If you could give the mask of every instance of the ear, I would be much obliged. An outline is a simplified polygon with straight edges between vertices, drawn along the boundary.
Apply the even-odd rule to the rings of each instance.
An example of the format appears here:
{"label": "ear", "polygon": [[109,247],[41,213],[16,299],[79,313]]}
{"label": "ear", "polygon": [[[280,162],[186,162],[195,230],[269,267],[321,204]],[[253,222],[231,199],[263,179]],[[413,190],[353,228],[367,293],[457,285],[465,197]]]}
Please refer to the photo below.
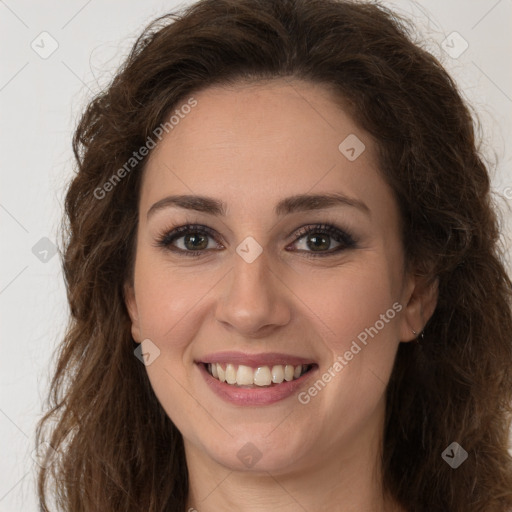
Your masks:
{"label": "ear", "polygon": [[[400,330],[400,341],[405,342],[412,341],[418,337],[433,314],[437,306],[439,279],[437,276],[428,278],[426,277],[413,275],[409,279],[403,298],[405,306],[401,321]],[[414,330],[418,334],[413,334]]]}
{"label": "ear", "polygon": [[124,287],[124,296],[125,304],[127,308],[132,324],[131,329],[133,339],[139,344],[142,340],[140,329],[139,317],[137,304],[136,304],[134,287],[132,284],[126,283]]}

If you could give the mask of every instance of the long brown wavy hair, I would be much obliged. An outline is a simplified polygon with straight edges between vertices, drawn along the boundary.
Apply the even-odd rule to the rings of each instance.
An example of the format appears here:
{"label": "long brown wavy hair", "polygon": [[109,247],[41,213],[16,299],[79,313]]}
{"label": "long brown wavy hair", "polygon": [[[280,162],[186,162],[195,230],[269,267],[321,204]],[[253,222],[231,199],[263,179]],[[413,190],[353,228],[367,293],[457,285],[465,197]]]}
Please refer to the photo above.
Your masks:
{"label": "long brown wavy hair", "polygon": [[[77,168],[67,191],[62,239],[63,267],[71,316],[65,337],[59,347],[46,413],[37,426],[36,443],[48,442],[57,453],[53,462],[38,470],[38,492],[41,511],[49,511],[50,496],[57,510],[69,512],[185,511],[188,479],[182,436],[163,410],[150,385],[144,365],[135,356],[123,286],[132,280],[140,185],[147,156],[99,199],[97,192],[128,160],[183,99],[208,86],[278,78],[296,78],[331,87],[350,107],[354,120],[377,140],[381,171],[393,190],[402,215],[406,264],[420,275],[439,279],[439,303],[425,330],[421,344],[400,343],[387,393],[387,406],[382,463],[385,489],[409,512],[503,512],[512,509],[512,459],[509,449],[512,407],[512,284],[505,268],[498,209],[491,193],[489,172],[476,142],[476,120],[442,65],[415,40],[412,25],[379,4],[331,0],[203,0],[176,13],[162,16],[147,26],[109,86],[89,103],[74,132],[73,145]],[[443,451],[455,440],[468,452],[468,460],[454,470],[442,458]]]}

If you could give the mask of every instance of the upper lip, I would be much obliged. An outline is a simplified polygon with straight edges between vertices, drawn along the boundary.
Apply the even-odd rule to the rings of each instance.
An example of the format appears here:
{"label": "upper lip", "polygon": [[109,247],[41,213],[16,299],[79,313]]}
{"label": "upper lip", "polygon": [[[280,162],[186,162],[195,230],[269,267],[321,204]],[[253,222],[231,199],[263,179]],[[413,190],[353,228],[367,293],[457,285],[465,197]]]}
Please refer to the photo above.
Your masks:
{"label": "upper lip", "polygon": [[293,355],[281,353],[266,353],[254,354],[232,351],[226,351],[209,354],[195,361],[201,363],[230,363],[252,367],[276,365],[284,365],[288,364],[296,366],[301,365],[315,364],[312,359],[300,357]]}

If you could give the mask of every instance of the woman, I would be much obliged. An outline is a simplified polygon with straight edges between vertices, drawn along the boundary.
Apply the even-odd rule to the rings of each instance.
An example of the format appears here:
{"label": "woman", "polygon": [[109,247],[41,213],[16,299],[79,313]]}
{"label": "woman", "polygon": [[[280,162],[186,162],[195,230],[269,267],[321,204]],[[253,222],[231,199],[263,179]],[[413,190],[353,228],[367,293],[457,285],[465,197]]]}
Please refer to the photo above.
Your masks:
{"label": "woman", "polygon": [[51,408],[38,427],[38,441],[47,440],[59,456],[38,475],[41,510],[47,510],[47,485],[52,483],[59,511],[228,511],[297,510],[503,512],[512,508],[512,461],[508,448],[512,402],[511,283],[503,264],[488,172],[476,150],[472,119],[452,80],[434,58],[411,42],[406,24],[385,8],[370,4],[328,0],[201,0],[180,16],[163,16],[146,29],[108,89],[90,103],[76,130],[73,145],[79,169],[67,192],[64,268],[72,317],[53,380]]}

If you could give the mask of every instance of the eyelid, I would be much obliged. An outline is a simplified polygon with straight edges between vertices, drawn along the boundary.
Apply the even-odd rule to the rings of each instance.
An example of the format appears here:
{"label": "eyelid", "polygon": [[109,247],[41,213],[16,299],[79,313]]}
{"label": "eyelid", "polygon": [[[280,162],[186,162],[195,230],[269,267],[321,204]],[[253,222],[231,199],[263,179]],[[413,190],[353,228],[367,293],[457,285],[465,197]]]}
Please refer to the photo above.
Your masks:
{"label": "eyelid", "polygon": [[194,223],[185,223],[169,228],[163,230],[160,235],[157,236],[155,246],[158,247],[180,253],[203,253],[207,252],[206,250],[196,251],[186,251],[176,248],[170,249],[173,242],[191,232],[202,233],[213,239],[218,243],[217,238],[217,234],[215,230],[205,225]]}
{"label": "eyelid", "polygon": [[351,231],[345,228],[339,227],[335,225],[327,223],[321,223],[319,224],[310,224],[299,228],[292,233],[295,237],[293,243],[295,243],[306,236],[311,233],[324,233],[335,239],[337,237],[342,239],[340,243],[345,243],[347,247],[355,246],[358,242],[357,238],[351,234]]}

